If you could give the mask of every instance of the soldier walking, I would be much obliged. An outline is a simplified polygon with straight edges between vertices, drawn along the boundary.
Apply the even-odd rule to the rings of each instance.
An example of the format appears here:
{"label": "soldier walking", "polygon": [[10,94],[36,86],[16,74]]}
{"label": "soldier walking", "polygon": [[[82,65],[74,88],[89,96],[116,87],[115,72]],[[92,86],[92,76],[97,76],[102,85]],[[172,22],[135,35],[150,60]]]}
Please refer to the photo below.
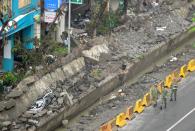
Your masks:
{"label": "soldier walking", "polygon": [[164,104],[164,108],[168,107],[167,106],[167,101],[168,91],[164,86],[162,91],[161,98],[161,104],[160,109],[162,110]]}
{"label": "soldier walking", "polygon": [[156,87],[154,86],[152,86],[150,90],[151,98],[153,107],[156,107],[157,106],[158,92]]}
{"label": "soldier walking", "polygon": [[173,85],[171,88],[171,90],[170,101],[172,101],[173,100],[173,96],[174,96],[174,101],[176,101],[177,93],[177,85]]}

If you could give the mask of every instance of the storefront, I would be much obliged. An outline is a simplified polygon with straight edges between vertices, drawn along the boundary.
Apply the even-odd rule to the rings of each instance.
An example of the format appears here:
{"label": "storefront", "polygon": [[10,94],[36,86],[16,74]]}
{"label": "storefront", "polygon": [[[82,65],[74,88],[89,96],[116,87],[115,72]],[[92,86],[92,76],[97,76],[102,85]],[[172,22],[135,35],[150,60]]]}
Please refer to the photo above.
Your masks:
{"label": "storefront", "polygon": [[[3,55],[3,50],[1,46],[0,49],[0,71],[2,69],[2,65]],[[0,45],[2,45],[2,40],[0,40]]]}
{"label": "storefront", "polygon": [[[40,24],[37,24],[35,20],[35,17],[40,14],[40,10],[38,6],[38,0],[2,0],[8,2],[4,2],[8,4],[7,6],[12,7],[12,18],[9,22],[9,27],[6,27],[7,29],[6,35],[5,33],[4,36],[6,39],[6,41],[2,41],[4,46],[3,47],[2,64],[2,69],[5,71],[12,71],[14,67],[14,55],[12,51],[12,49],[14,46],[14,40],[16,36],[15,37],[16,33],[18,38],[18,36],[22,37],[20,38],[23,42],[21,46],[23,46],[27,49],[31,49],[34,48],[33,41],[33,40],[36,35],[41,35],[36,33],[38,28],[40,31]],[[2,26],[0,23],[0,28],[1,30]],[[3,39],[3,36],[1,36],[0,39]],[[40,38],[40,36],[38,36],[36,37]]]}

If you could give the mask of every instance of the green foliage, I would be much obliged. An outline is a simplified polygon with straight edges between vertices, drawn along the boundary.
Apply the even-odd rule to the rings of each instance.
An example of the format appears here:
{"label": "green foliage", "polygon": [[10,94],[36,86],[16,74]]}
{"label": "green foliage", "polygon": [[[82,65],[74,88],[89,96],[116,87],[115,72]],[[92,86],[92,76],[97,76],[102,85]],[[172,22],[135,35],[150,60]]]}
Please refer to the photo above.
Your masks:
{"label": "green foliage", "polygon": [[192,22],[195,22],[195,18],[192,18]]}
{"label": "green foliage", "polygon": [[3,84],[3,80],[1,78],[0,81],[0,92],[3,92],[4,88]]}
{"label": "green foliage", "polygon": [[144,58],[144,57],[143,53],[142,55],[139,55],[138,59],[140,59],[140,60]]}
{"label": "green foliage", "polygon": [[193,42],[192,47],[195,48],[195,43],[194,44]]}
{"label": "green foliage", "polygon": [[104,34],[108,34],[112,29],[116,27],[120,24],[119,21],[120,18],[118,14],[113,12],[114,11],[110,11],[110,12],[106,14],[103,16],[101,24],[97,27],[97,34],[104,35]]}
{"label": "green foliage", "polygon": [[93,35],[94,27],[96,30],[97,35],[104,35],[110,33],[113,28],[117,27],[120,23],[119,20],[120,22],[120,11],[115,12],[110,9],[109,12],[105,12],[104,11],[103,16],[99,16],[103,14],[99,13],[100,12],[103,10],[101,6],[102,6],[100,1],[99,5],[98,3],[97,3],[94,8],[93,6],[92,15],[91,22],[86,26],[86,30],[88,33],[89,34]]}
{"label": "green foliage", "polygon": [[68,53],[68,48],[62,47],[58,47],[54,48],[54,52],[53,50],[54,55],[60,56],[65,55],[69,54]]}
{"label": "green foliage", "polygon": [[[195,27],[193,27],[189,29],[189,31],[190,33],[195,31]],[[192,19],[191,18],[192,22],[195,22],[195,14],[194,12]]]}
{"label": "green foliage", "polygon": [[7,72],[3,75],[2,79],[3,81],[3,85],[9,86],[14,85],[15,85],[17,81],[17,77],[12,73],[11,72]]}
{"label": "green foliage", "polygon": [[195,31],[195,27],[191,27],[193,28],[190,28],[188,32],[190,33]]}
{"label": "green foliage", "polygon": [[102,74],[102,70],[100,69],[93,69],[92,71],[91,69],[90,76],[92,76],[94,78],[99,79],[100,78]]}
{"label": "green foliage", "polygon": [[25,69],[28,69],[29,66],[35,66],[40,65],[43,59],[43,56],[41,51],[38,51],[34,49],[30,50],[25,49],[22,45],[22,42],[20,41],[16,41],[15,44],[14,49],[13,47],[12,52],[16,55],[14,56],[21,57],[22,61],[21,62],[21,67]]}

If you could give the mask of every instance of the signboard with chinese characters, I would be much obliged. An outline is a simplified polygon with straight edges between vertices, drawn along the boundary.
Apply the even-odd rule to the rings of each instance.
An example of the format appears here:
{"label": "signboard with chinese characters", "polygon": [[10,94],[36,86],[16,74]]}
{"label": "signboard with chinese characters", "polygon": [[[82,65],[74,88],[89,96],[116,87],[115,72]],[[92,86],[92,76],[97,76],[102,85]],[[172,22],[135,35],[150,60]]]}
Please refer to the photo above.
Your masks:
{"label": "signboard with chinese characters", "polygon": [[[71,0],[71,4],[83,4],[83,0]],[[68,1],[70,0],[66,0],[66,3],[70,2]]]}
{"label": "signboard with chinese characters", "polygon": [[55,11],[59,8],[61,1],[62,0],[45,0],[44,3],[44,8],[49,11]]}
{"label": "signboard with chinese characters", "polygon": [[47,23],[52,23],[54,20],[56,16],[56,12],[48,11],[44,11],[44,21]]}

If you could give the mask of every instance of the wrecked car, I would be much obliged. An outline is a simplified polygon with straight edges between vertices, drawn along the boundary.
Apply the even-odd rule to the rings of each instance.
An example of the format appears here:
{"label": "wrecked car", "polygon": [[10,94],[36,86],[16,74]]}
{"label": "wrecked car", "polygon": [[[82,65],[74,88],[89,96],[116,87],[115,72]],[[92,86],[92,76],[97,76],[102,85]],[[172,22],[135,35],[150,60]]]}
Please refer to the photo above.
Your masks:
{"label": "wrecked car", "polygon": [[42,110],[49,105],[54,97],[53,93],[51,90],[50,92],[45,94],[42,98],[40,98],[31,106],[30,111],[38,112]]}

